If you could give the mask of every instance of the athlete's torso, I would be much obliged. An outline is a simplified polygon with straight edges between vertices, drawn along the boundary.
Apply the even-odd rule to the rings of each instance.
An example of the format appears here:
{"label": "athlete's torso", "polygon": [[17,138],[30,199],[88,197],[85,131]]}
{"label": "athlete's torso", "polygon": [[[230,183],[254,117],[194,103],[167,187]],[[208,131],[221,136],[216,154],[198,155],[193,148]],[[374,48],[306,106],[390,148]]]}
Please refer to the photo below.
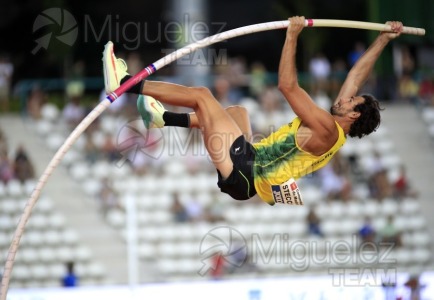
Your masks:
{"label": "athlete's torso", "polygon": [[321,155],[317,156],[303,150],[298,143],[297,138],[297,133],[301,124],[301,119],[297,117],[290,123],[283,126],[266,138],[257,143],[253,144],[256,151],[254,165],[254,179],[256,191],[261,198],[268,203],[273,204],[274,200],[272,194],[272,186],[281,184],[292,178],[296,179],[307,175],[325,166],[339,149],[345,143],[346,139],[343,129],[336,123],[339,134],[337,140],[334,144],[328,151]]}

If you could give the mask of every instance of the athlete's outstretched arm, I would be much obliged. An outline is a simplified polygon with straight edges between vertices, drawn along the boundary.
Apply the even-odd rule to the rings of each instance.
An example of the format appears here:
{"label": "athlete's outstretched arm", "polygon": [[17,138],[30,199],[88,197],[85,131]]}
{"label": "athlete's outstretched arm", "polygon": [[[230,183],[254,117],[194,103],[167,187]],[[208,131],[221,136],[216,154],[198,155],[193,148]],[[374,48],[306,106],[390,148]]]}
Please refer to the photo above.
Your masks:
{"label": "athlete's outstretched arm", "polygon": [[336,128],[334,120],[329,113],[318,107],[306,91],[299,86],[298,81],[296,65],[296,50],[298,37],[304,27],[305,17],[294,17],[290,19],[290,23],[288,27],[285,43],[282,52],[279,67],[278,87],[297,116],[299,116],[307,127],[313,129],[319,133],[326,133],[331,130],[335,130]]}
{"label": "athlete's outstretched arm", "polygon": [[393,39],[399,36],[402,31],[403,26],[401,22],[387,22],[391,25],[393,32],[381,32],[374,42],[370,46],[356,63],[350,71],[344,83],[336,100],[337,101],[342,98],[348,98],[356,95],[359,90],[366,81],[373,69],[375,63],[379,57],[386,45]]}

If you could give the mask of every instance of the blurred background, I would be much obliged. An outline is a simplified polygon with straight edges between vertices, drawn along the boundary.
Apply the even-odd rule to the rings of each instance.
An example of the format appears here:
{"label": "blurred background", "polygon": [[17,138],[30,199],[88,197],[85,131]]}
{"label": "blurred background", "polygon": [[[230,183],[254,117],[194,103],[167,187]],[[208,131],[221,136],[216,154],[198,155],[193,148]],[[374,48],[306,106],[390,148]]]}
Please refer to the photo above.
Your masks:
{"label": "blurred background", "polygon": [[[362,140],[350,139],[330,165],[299,182],[306,203],[300,207],[270,207],[256,198],[246,202],[236,202],[220,193],[216,185],[216,175],[197,131],[174,128],[146,131],[137,112],[134,95],[123,95],[89,127],[69,151],[43,191],[25,231],[12,274],[10,296],[22,299],[38,294],[42,299],[51,299],[58,287],[93,287],[102,294],[104,288],[149,286],[162,283],[172,284],[174,294],[184,282],[192,299],[211,292],[216,286],[199,289],[195,284],[218,283],[215,297],[232,295],[238,299],[280,299],[284,293],[293,299],[331,297],[335,299],[419,299],[431,299],[434,282],[432,254],[433,226],[431,201],[434,190],[431,180],[434,166],[434,2],[427,0],[378,1],[370,0],[243,1],[170,0],[154,1],[22,1],[2,0],[0,12],[0,244],[3,266],[17,222],[38,179],[54,154],[77,124],[105,97],[101,58],[105,43],[113,40],[116,55],[126,60],[131,75],[175,50],[206,37],[242,26],[281,20],[298,14],[314,19],[336,19],[384,23],[390,20],[400,20],[407,26],[425,28],[426,36],[401,35],[384,50],[362,92],[373,94],[385,107],[382,124],[377,132]],[[200,49],[164,67],[148,79],[209,87],[223,106],[239,104],[248,107],[256,140],[295,117],[277,89],[277,71],[286,30],[273,30],[235,38]],[[297,56],[299,82],[319,105],[328,110],[349,70],[379,32],[340,28],[307,28],[300,34]],[[267,284],[269,279],[283,283],[272,295]],[[308,282],[318,282],[318,290],[312,291]],[[188,111],[181,108],[166,107],[177,112]],[[238,288],[224,284],[238,283]]]}

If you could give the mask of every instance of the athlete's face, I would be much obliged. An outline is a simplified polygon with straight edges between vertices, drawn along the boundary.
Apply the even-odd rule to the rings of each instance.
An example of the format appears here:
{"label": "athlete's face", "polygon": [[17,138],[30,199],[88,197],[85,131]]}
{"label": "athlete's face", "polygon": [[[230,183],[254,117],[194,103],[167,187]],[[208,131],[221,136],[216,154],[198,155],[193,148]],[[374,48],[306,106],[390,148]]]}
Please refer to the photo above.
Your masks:
{"label": "athlete's face", "polygon": [[333,115],[340,116],[344,116],[350,113],[353,113],[356,106],[364,102],[364,98],[360,96],[351,96],[353,97],[345,98],[340,98],[330,109],[330,113]]}

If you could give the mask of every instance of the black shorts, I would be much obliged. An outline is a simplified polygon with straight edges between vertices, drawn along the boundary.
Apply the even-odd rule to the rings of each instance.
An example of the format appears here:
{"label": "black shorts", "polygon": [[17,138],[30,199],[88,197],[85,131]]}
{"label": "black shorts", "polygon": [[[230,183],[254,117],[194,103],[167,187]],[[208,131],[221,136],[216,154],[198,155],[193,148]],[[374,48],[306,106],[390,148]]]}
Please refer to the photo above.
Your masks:
{"label": "black shorts", "polygon": [[252,197],[256,194],[254,183],[253,166],[255,155],[255,149],[250,143],[246,141],[243,135],[236,139],[230,148],[230,156],[233,163],[233,170],[228,178],[224,179],[219,171],[217,169],[218,175],[218,182],[217,184],[222,192],[228,194],[233,198],[237,200],[246,200]]}

